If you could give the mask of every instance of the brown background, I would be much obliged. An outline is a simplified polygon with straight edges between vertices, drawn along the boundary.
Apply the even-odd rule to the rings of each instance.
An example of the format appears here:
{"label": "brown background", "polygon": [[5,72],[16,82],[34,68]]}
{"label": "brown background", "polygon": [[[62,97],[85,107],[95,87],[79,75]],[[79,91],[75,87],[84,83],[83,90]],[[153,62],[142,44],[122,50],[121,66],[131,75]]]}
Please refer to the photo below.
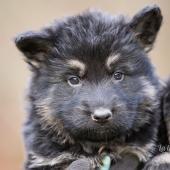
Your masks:
{"label": "brown background", "polygon": [[154,49],[150,54],[152,60],[156,68],[158,73],[162,78],[166,78],[170,72],[170,44],[170,28],[169,30],[170,22],[170,0],[59,0],[0,0],[0,75],[0,150],[0,170],[16,170],[21,169],[24,157],[22,138],[21,131],[21,126],[24,119],[23,98],[23,93],[29,73],[21,55],[16,49],[12,40],[17,33],[33,29],[37,29],[53,21],[53,19],[75,14],[83,10],[91,7],[94,8],[99,8],[107,11],[113,14],[124,13],[129,15],[133,14],[146,5],[156,3],[161,7],[164,18],[164,23],[161,30]]}

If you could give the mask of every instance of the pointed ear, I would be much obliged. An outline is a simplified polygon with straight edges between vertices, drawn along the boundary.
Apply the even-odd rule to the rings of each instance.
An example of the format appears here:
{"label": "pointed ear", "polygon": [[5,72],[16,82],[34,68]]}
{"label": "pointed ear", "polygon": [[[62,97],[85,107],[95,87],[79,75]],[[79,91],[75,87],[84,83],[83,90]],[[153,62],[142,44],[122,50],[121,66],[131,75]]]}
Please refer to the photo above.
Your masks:
{"label": "pointed ear", "polygon": [[130,26],[135,33],[137,39],[138,39],[145,51],[147,51],[147,52],[151,50],[162,22],[162,16],[161,11],[159,7],[155,5],[151,6],[148,6],[143,9],[134,16],[130,23]]}
{"label": "pointed ear", "polygon": [[15,38],[15,43],[18,49],[26,56],[26,60],[31,66],[35,68],[39,68],[41,63],[45,60],[49,52],[52,48],[53,47],[52,42],[49,37],[49,36],[44,33],[31,32],[28,32],[21,34]]}

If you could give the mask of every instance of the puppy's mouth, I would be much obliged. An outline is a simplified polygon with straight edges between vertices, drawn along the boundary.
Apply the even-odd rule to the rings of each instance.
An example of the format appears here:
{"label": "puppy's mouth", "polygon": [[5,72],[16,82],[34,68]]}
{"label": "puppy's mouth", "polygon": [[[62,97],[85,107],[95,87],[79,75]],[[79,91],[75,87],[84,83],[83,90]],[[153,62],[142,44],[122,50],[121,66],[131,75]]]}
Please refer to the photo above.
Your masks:
{"label": "puppy's mouth", "polygon": [[108,128],[103,128],[98,129],[86,129],[78,131],[74,134],[74,137],[79,140],[89,141],[94,142],[105,142],[117,140],[121,139],[121,138],[126,136],[126,132],[121,129],[117,130],[118,129]]}

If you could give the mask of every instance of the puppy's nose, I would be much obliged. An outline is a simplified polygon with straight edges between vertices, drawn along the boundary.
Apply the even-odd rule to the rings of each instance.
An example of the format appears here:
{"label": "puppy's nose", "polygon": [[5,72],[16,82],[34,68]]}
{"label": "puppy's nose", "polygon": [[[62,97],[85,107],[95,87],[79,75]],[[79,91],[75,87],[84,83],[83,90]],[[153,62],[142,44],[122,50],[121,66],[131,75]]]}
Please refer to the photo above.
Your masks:
{"label": "puppy's nose", "polygon": [[112,113],[109,109],[103,108],[98,108],[98,110],[97,108],[91,116],[93,121],[100,122],[98,123],[102,122],[101,123],[108,121],[110,118],[111,120],[112,114]]}

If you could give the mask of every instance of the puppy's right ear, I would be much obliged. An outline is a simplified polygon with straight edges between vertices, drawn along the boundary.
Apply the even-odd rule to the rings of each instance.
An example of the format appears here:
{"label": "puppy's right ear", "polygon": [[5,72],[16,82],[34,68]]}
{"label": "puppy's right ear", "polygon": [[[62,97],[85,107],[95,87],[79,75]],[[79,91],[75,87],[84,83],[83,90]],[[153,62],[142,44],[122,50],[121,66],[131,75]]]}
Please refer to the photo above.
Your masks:
{"label": "puppy's right ear", "polygon": [[15,38],[15,43],[17,47],[26,57],[26,62],[27,62],[34,68],[39,68],[41,64],[41,63],[45,61],[48,55],[50,50],[51,50],[53,46],[52,41],[50,41],[50,37],[44,33],[31,32],[28,32],[21,34]]}
{"label": "puppy's right ear", "polygon": [[154,43],[157,35],[161,26],[162,20],[162,16],[160,8],[156,5],[152,5],[146,7],[137,13],[133,18],[130,23],[130,26],[133,31],[135,34],[137,39],[146,52],[148,52],[151,50]]}

